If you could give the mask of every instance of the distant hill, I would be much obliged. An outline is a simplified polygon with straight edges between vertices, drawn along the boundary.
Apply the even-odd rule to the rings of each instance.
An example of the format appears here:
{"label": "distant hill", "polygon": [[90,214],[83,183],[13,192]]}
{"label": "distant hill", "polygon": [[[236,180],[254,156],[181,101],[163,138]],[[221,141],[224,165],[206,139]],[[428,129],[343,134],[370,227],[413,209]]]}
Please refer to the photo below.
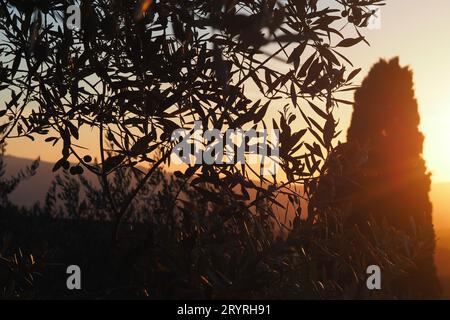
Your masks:
{"label": "distant hill", "polygon": [[[53,164],[48,162],[41,161],[36,175],[20,184],[16,190],[10,195],[10,200],[17,205],[30,206],[39,201],[39,202],[43,203],[46,194],[56,174],[52,172]],[[6,169],[6,175],[12,175],[25,168],[31,164],[33,160],[6,155],[5,157]]]}
{"label": "distant hill", "polygon": [[[45,201],[45,197],[50,187],[58,172],[53,172],[54,163],[40,161],[39,167],[36,175],[20,183],[16,190],[9,197],[12,203],[22,206],[30,207],[37,202],[43,203]],[[10,176],[15,174],[19,171],[24,169],[31,164],[34,160],[15,157],[16,156],[5,155],[6,171],[6,176]],[[90,173],[86,173],[88,179],[95,179],[94,175]]]}
{"label": "distant hill", "polygon": [[436,183],[432,185],[432,189],[430,195],[433,205],[433,210],[434,214],[433,218],[436,229],[450,229],[450,183]]}
{"label": "distant hill", "polygon": [[436,183],[432,185],[431,198],[433,205],[433,221],[435,226],[437,239],[435,259],[444,295],[445,298],[450,299],[450,183]]}
{"label": "distant hill", "polygon": [[[42,203],[49,188],[57,173],[52,173],[53,163],[41,161],[37,174],[33,177],[19,185],[18,189],[10,196],[10,200],[16,204],[26,206],[30,206],[38,201]],[[448,183],[436,183],[432,185],[432,189],[430,195],[433,205],[433,217],[436,230],[450,230],[450,182]],[[13,174],[31,164],[32,160],[10,156],[5,156],[6,168],[7,175]],[[450,241],[447,243],[450,249]],[[91,179],[96,178],[91,175]]]}

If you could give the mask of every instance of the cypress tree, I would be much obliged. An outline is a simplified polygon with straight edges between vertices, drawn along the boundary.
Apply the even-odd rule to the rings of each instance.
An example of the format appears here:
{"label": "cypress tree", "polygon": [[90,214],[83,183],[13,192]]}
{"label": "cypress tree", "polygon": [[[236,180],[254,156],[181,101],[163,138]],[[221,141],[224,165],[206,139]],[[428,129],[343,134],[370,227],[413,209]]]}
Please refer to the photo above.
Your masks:
{"label": "cypress tree", "polygon": [[407,67],[401,67],[397,57],[389,61],[381,60],[375,64],[355,94],[355,102],[351,125],[348,132],[348,143],[368,147],[368,157],[363,166],[363,176],[359,179],[364,190],[354,211],[357,221],[367,221],[371,215],[378,223],[387,223],[417,239],[422,239],[426,245],[417,257],[412,257],[418,269],[412,271],[411,280],[416,282],[416,288],[426,297],[433,297],[440,291],[434,263],[435,236],[432,220],[432,207],[428,195],[431,183],[431,179],[422,156],[424,137],[418,128],[420,121],[417,102],[414,92],[412,71]]}

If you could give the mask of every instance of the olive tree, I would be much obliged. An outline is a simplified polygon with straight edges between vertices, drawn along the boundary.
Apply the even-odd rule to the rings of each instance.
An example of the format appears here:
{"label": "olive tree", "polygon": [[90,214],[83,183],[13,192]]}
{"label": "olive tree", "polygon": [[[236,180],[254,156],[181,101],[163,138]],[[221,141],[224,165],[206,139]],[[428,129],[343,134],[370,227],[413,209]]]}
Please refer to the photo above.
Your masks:
{"label": "olive tree", "polygon": [[[99,176],[111,210],[118,224],[126,217],[127,210],[141,189],[159,166],[170,163],[170,156],[176,142],[171,139],[172,133],[179,128],[192,129],[195,121],[200,121],[204,127],[222,130],[237,128],[272,128],[280,130],[278,162],[285,178],[263,176],[253,167],[240,164],[196,164],[177,174],[193,185],[212,184],[229,195],[239,197],[245,210],[250,210],[262,198],[281,206],[274,197],[280,192],[288,194],[293,202],[299,202],[292,184],[303,183],[321,174],[321,166],[333,148],[333,140],[338,134],[333,112],[343,101],[336,96],[337,92],[352,89],[352,80],[359,72],[341,50],[367,41],[359,30],[366,26],[372,15],[374,6],[383,5],[381,0],[285,0],[222,0],[214,1],[192,0],[92,0],[88,1],[54,0],[0,0],[0,93],[5,101],[1,111],[1,142],[14,138],[44,136],[46,142],[60,149],[61,155],[53,170],[65,168],[75,175],[88,170]],[[109,175],[119,168],[133,168],[137,183],[129,193],[120,198],[112,197],[109,188]],[[88,127],[94,132],[98,150],[86,150],[79,133]],[[72,6],[79,8],[81,25],[73,25],[75,11]],[[256,191],[256,198],[249,200],[248,189]],[[259,185],[251,176],[252,172],[261,179]],[[273,121],[267,114],[280,114]]]}

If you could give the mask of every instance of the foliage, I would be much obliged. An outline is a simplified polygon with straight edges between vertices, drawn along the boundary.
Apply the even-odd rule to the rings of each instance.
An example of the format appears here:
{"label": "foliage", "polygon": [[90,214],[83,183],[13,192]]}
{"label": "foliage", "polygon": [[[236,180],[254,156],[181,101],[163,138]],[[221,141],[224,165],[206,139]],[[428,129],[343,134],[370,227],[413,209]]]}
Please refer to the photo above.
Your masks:
{"label": "foliage", "polygon": [[[293,133],[290,126],[297,117],[283,113],[279,123],[272,126],[281,129],[281,166],[289,182],[285,184],[273,179],[264,183],[273,185],[268,193],[249,180],[251,168],[238,165],[199,165],[188,168],[184,174],[188,178],[196,176],[192,183],[209,182],[223,193],[234,194],[235,188],[257,190],[275,203],[273,192],[287,189],[290,182],[302,182],[318,173],[337,133],[332,112],[342,101],[335,97],[336,90],[348,90],[359,69],[346,74],[346,69],[351,63],[340,51],[366,40],[358,31],[365,26],[372,13],[369,6],[384,4],[379,0],[333,0],[333,6],[325,7],[324,2],[315,0],[259,1],[229,1],[177,0],[155,1],[149,9],[147,1],[115,0],[77,1],[81,8],[81,29],[72,31],[66,26],[65,8],[74,1],[42,1],[34,2],[1,0],[0,42],[2,90],[10,91],[11,97],[1,115],[8,121],[2,125],[3,138],[45,136],[47,143],[61,147],[61,158],[55,165],[55,169],[71,167],[69,160],[77,162],[69,169],[72,174],[80,174],[86,169],[102,177],[104,192],[108,197],[118,228],[133,200],[161,163],[168,163],[173,144],[171,134],[177,127],[190,128],[194,120],[202,121],[204,128],[226,129],[253,126],[266,127],[264,117],[268,109],[280,110],[279,98],[289,99],[291,106],[303,117],[305,129]],[[138,173],[139,183],[120,200],[111,196],[109,175],[120,167],[135,167],[140,164],[149,169]],[[82,149],[84,128],[90,128],[98,138],[98,151]],[[353,30],[354,35],[347,37],[341,33],[343,26]],[[275,62],[281,60],[289,68],[288,72],[276,67]],[[258,92],[262,99],[252,99],[251,90]],[[99,158],[99,164],[92,164],[93,155]],[[105,148],[110,142],[112,149]]]}
{"label": "foliage", "polygon": [[6,205],[8,201],[7,200],[7,196],[14,191],[22,180],[27,179],[33,176],[36,172],[39,166],[39,160],[34,161],[31,165],[20,171],[15,175],[11,177],[5,178],[5,172],[6,166],[4,162],[5,144],[0,144],[0,202],[2,205]]}
{"label": "foliage", "polygon": [[349,223],[364,223],[372,217],[380,223],[384,221],[411,236],[421,239],[421,250],[414,255],[409,255],[418,268],[413,273],[417,292],[422,292],[423,296],[430,297],[439,293],[439,287],[434,260],[435,235],[432,222],[432,207],[428,195],[430,190],[431,180],[422,157],[423,135],[418,128],[420,121],[417,102],[414,96],[412,71],[405,67],[401,67],[398,58],[387,61],[382,60],[375,64],[362,84],[361,88],[356,91],[354,111],[348,134],[349,143],[356,144],[367,150],[366,159],[358,173],[354,172],[351,178],[359,184],[359,188],[340,188],[342,194],[353,197],[353,208],[349,218]]}
{"label": "foliage", "polygon": [[[34,292],[33,288],[35,268],[35,261],[33,255],[25,256],[19,248],[15,251],[11,251],[9,256],[3,256],[7,244],[10,240],[8,234],[4,233],[0,245],[0,297],[3,298],[32,298]],[[39,160],[34,161],[31,165],[20,171],[13,176],[6,178],[6,165],[4,161],[5,145],[2,143],[0,153],[0,215],[7,208],[13,207],[8,200],[8,195],[16,189],[20,182],[33,176],[38,168],[39,164]],[[19,215],[25,213],[13,208]]]}
{"label": "foliage", "polygon": [[[0,1],[0,19],[1,91],[12,93],[2,112],[1,142],[11,138],[44,136],[47,143],[60,148],[62,156],[53,169],[63,171],[50,190],[43,208],[36,207],[27,215],[17,214],[20,210],[6,202],[1,206],[2,232],[12,233],[16,240],[1,249],[9,271],[19,248],[34,253],[42,276],[35,288],[36,297],[71,297],[70,293],[54,285],[63,283],[62,267],[75,261],[87,272],[87,289],[77,294],[92,298],[128,297],[169,298],[412,298],[419,296],[409,281],[414,264],[410,257],[421,250],[421,239],[375,220],[360,226],[347,226],[348,209],[337,194],[342,184],[348,183],[346,170],[358,170],[365,162],[347,150],[353,145],[336,145],[333,141],[339,134],[333,112],[341,103],[352,104],[337,97],[338,92],[354,89],[351,82],[360,70],[347,71],[352,62],[340,52],[365,41],[359,30],[364,27],[371,15],[370,5],[383,5],[379,0],[335,0],[329,8],[319,0],[217,1],[156,1],[148,8],[148,1],[115,0],[76,1],[81,7],[81,29],[67,28],[65,10],[73,1]],[[168,164],[174,143],[170,135],[177,127],[190,128],[197,119],[207,128],[268,128],[268,111],[280,116],[272,122],[272,127],[280,130],[280,165],[286,178],[264,177],[248,165],[194,165],[168,178],[160,169],[161,164]],[[383,266],[385,286],[382,291],[369,292],[365,286],[366,266],[373,263]],[[277,219],[276,207],[286,209],[277,199],[284,194],[296,213],[292,226],[286,226]],[[97,150],[85,150],[83,136],[89,128],[89,138],[98,136]],[[97,185],[80,174],[87,170],[99,177]],[[302,215],[300,201],[309,201],[306,216]],[[27,297],[17,290],[5,297]],[[344,37],[344,29],[354,35]],[[7,288],[10,277],[0,287]]]}
{"label": "foliage", "polygon": [[[388,225],[379,225],[373,220],[367,229],[345,227],[345,216],[337,205],[321,207],[316,219],[308,221],[297,217],[287,237],[283,237],[267,213],[272,208],[268,202],[260,203],[258,211],[249,215],[234,198],[223,196],[220,204],[210,200],[211,194],[217,194],[217,190],[191,187],[182,179],[157,171],[158,179],[149,180],[141,199],[130,216],[126,228],[121,229],[121,240],[118,244],[111,237],[112,223],[104,217],[104,194],[98,184],[71,177],[69,173],[57,179],[52,192],[59,201],[48,202],[44,208],[35,207],[32,211],[22,212],[11,206],[0,208],[0,236],[10,239],[2,245],[3,256],[12,256],[21,248],[22,252],[32,253],[36,262],[33,270],[39,273],[34,282],[31,295],[18,294],[14,297],[61,298],[135,298],[158,299],[192,298],[279,299],[417,298],[410,272],[415,263],[409,258],[420,249],[420,240]],[[65,267],[75,263],[83,269],[83,291],[71,292],[65,289]],[[369,264],[377,264],[383,268],[383,286],[381,291],[369,291],[366,287],[366,269]],[[121,183],[121,179],[112,179],[118,183],[112,187],[118,195],[130,186]],[[132,169],[121,169],[120,176],[129,181],[134,179]],[[346,157],[346,148],[343,144],[333,153],[333,157]],[[86,209],[81,210],[82,218],[69,215],[83,202]],[[90,197],[80,200],[86,190],[93,193]],[[62,196],[75,189],[79,191],[68,198]],[[342,181],[348,172],[343,172],[338,178]],[[410,244],[407,249],[404,245],[406,240]]]}

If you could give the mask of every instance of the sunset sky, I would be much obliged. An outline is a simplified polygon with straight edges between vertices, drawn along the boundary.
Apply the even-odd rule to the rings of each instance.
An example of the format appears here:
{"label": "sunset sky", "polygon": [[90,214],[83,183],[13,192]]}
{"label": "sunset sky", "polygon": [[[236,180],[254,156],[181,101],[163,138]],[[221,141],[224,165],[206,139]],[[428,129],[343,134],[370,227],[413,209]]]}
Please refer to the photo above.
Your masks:
{"label": "sunset sky", "polygon": [[[390,0],[381,12],[381,29],[365,32],[372,47],[362,46],[355,47],[351,53],[354,64],[364,67],[361,75],[365,75],[372,64],[380,58],[388,58],[399,56],[402,65],[409,65],[414,71],[415,88],[421,117],[421,128],[425,136],[424,156],[429,169],[433,173],[433,182],[444,181],[450,181],[450,62],[450,35],[448,31],[450,26],[450,0],[435,0],[431,1],[417,0]],[[351,114],[350,110],[343,115],[343,119],[349,119]]]}
{"label": "sunset sky", "polygon": [[[364,30],[371,47],[361,44],[348,50],[345,54],[350,58],[356,67],[364,68],[356,80],[358,84],[367,73],[371,66],[381,58],[389,59],[395,56],[400,56],[401,65],[409,65],[414,72],[416,94],[419,104],[421,119],[421,129],[426,136],[424,154],[429,170],[433,173],[433,182],[450,181],[450,58],[450,35],[448,31],[450,26],[450,0],[388,0],[386,6],[381,9],[381,28],[377,30]],[[52,149],[42,143],[34,143],[26,139],[8,142],[8,154],[29,158],[40,156],[42,160],[55,161],[61,156],[59,148]],[[344,105],[339,111],[338,117],[344,129],[349,126],[352,108]]]}

